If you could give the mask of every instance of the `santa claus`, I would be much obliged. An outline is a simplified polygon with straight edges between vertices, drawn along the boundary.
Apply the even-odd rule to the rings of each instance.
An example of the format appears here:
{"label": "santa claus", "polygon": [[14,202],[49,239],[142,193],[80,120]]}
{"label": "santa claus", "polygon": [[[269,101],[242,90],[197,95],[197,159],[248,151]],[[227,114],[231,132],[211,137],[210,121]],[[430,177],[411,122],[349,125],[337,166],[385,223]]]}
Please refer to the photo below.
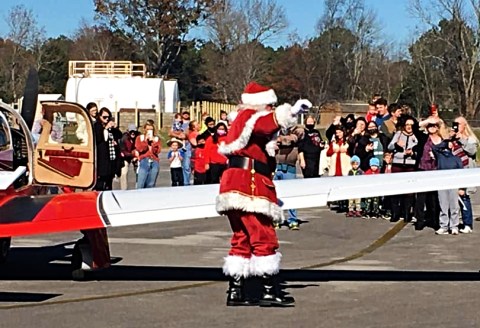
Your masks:
{"label": "santa claus", "polygon": [[[288,129],[296,124],[298,114],[312,105],[308,100],[298,100],[294,106],[286,104],[274,108],[277,98],[274,90],[252,82],[247,85],[242,96],[242,104],[235,119],[232,124],[225,142],[219,146],[219,152],[228,157],[228,167],[222,176],[216,204],[218,213],[227,215],[233,232],[230,251],[224,262],[223,271],[230,279],[227,300],[227,306],[257,305],[264,306],[292,306],[294,302],[293,298],[283,297],[276,286],[275,277],[279,272],[281,255],[277,250],[279,246],[273,223],[282,219],[282,213],[272,180],[276,164],[275,159],[276,142],[274,137],[280,129]],[[260,276],[263,286],[262,297],[257,301],[247,300],[244,291],[244,280],[253,276]]]}

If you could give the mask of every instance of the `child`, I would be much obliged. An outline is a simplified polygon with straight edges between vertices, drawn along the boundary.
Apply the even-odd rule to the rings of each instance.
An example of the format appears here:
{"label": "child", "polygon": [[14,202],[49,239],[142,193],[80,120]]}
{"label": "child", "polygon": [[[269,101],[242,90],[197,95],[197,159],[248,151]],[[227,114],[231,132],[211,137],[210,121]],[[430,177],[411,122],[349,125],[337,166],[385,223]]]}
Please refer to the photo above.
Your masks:
{"label": "child", "polygon": [[194,185],[199,185],[206,184],[206,179],[205,156],[205,137],[199,134],[196,138],[197,143],[197,147],[195,149],[193,158],[194,176]]}
{"label": "child", "polygon": [[181,148],[183,147],[183,142],[175,138],[170,139],[167,144],[170,148],[170,151],[168,152],[167,157],[170,163],[170,167],[171,175],[172,186],[182,186],[184,185],[182,165],[182,161],[184,156],[184,152]]}
{"label": "child", "polygon": [[[369,218],[375,219],[380,216],[379,213],[379,197],[371,197],[365,199],[365,203],[366,205],[364,218],[368,219]],[[369,175],[378,174],[380,173],[380,162],[378,158],[374,157],[371,157],[369,163],[370,168],[365,172],[365,175]]]}
{"label": "child", "polygon": [[[360,217],[362,216],[361,211],[361,199],[357,198],[359,199],[349,199],[348,202],[348,211],[346,215],[348,217]],[[348,172],[349,177],[350,176],[363,175],[364,173],[360,168],[360,164],[361,162],[359,157],[355,155],[350,159],[352,169]]]}
{"label": "child", "polygon": [[174,116],[174,120],[172,124],[172,131],[179,132],[184,132],[183,128],[182,127],[183,123],[181,114],[180,113],[176,113]]}
{"label": "child", "polygon": [[[382,218],[388,221],[391,219],[391,196],[384,196],[380,198],[380,202],[379,206],[381,215]],[[383,155],[383,164],[380,171],[381,174],[390,174],[392,169],[392,165],[393,153],[389,151],[385,151]]]}
{"label": "child", "polygon": [[220,120],[219,118],[218,123],[224,123],[228,128],[229,124],[228,119],[228,115],[226,111],[222,110],[220,112]]}

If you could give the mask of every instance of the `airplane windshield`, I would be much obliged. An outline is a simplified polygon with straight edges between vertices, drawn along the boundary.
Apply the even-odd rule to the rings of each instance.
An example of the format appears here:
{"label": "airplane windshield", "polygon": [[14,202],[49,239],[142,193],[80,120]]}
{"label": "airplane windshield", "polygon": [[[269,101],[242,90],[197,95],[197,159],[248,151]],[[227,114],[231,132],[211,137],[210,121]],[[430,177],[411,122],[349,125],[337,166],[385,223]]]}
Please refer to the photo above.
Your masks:
{"label": "airplane windshield", "polygon": [[86,122],[83,116],[73,112],[57,111],[51,113],[50,117],[45,116],[44,118],[49,124],[49,135],[47,144],[61,144],[88,145],[88,134],[86,130]]}
{"label": "airplane windshield", "polygon": [[4,151],[9,149],[10,147],[10,136],[9,132],[8,123],[3,117],[0,117],[0,151]]}

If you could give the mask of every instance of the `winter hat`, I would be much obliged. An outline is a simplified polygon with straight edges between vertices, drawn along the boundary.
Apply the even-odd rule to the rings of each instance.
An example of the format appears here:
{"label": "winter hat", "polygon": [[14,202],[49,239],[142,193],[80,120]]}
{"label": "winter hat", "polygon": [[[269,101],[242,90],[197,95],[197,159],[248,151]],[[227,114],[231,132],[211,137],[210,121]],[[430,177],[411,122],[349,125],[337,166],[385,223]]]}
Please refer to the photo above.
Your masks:
{"label": "winter hat", "polygon": [[134,131],[135,133],[137,130],[137,126],[136,128],[135,124],[132,124],[132,123],[128,125],[128,131],[130,132]]}
{"label": "winter hat", "polygon": [[355,155],[351,157],[350,163],[354,163],[355,162],[359,164],[361,163],[361,162],[360,158],[356,155]]}
{"label": "winter hat", "polygon": [[273,104],[277,102],[277,97],[273,89],[263,86],[254,82],[250,82],[245,88],[243,94],[241,95],[241,99],[243,104],[254,105],[264,105]]}
{"label": "winter hat", "polygon": [[370,167],[371,166],[375,166],[379,167],[380,166],[380,162],[378,158],[374,157],[372,157],[369,162]]}

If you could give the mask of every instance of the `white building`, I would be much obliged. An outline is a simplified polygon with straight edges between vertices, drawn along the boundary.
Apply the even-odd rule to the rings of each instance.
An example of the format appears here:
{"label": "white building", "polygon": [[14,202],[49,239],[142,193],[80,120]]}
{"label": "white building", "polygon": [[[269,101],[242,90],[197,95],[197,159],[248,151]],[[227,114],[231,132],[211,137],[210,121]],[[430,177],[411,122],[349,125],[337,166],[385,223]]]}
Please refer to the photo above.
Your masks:
{"label": "white building", "polygon": [[114,114],[123,109],[153,109],[157,112],[171,112],[175,110],[179,101],[177,81],[165,81],[161,78],[155,78],[147,77],[145,65],[141,64],[134,64],[128,61],[70,61],[69,66],[69,78],[67,82],[65,97],[66,101],[76,102],[84,106],[91,102],[95,102],[99,108],[107,106]]}

